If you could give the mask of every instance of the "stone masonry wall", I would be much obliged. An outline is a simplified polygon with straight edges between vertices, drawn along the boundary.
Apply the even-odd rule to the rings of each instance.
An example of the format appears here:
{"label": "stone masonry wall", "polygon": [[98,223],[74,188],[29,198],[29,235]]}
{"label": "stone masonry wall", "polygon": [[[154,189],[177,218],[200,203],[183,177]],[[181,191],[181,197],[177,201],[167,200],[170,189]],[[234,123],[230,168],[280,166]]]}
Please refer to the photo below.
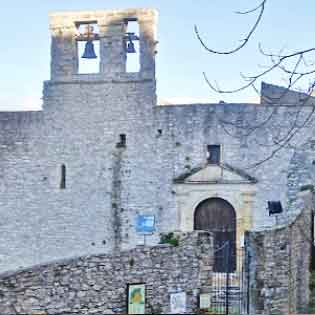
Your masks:
{"label": "stone masonry wall", "polygon": [[[29,266],[67,257],[108,252],[119,246],[125,250],[143,242],[136,232],[135,223],[138,214],[155,215],[157,232],[147,239],[150,245],[158,242],[160,233],[179,229],[178,212],[174,190],[174,179],[191,168],[206,164],[207,155],[206,148],[208,144],[221,144],[223,148],[223,162],[244,170],[270,153],[272,142],[279,133],[288,129],[297,107],[280,105],[269,124],[247,137],[240,135],[250,130],[231,127],[221,121],[258,124],[270,114],[274,107],[250,104],[221,104],[166,106],[156,106],[155,82],[142,80],[123,82],[98,81],[94,84],[84,80],[75,82],[47,82],[45,86],[43,111],[38,113],[0,113],[1,160],[2,178],[0,195],[1,215],[0,270],[5,271]],[[281,200],[285,210],[284,216],[289,217],[288,211],[295,212],[296,193],[302,183],[309,183],[313,180],[315,153],[312,137],[314,124],[310,123],[290,144],[269,161],[257,168],[251,168],[246,171],[258,180],[252,215],[256,227],[273,222],[266,209],[267,200]],[[67,169],[67,186],[65,190],[60,189],[60,168],[63,163]],[[117,148],[120,134],[126,134],[127,139],[126,148]]]}
{"label": "stone masonry wall", "polygon": [[[301,185],[314,182],[315,152],[315,124],[313,119],[284,147],[268,161],[256,168],[254,164],[271,155],[275,143],[292,127],[292,123],[300,124],[313,107],[305,106],[300,112],[300,107],[291,103],[271,104],[201,104],[158,106],[156,99],[155,60],[157,13],[153,10],[135,10],[101,11],[59,13],[51,15],[52,47],[52,79],[44,83],[43,100],[43,110],[39,112],[0,113],[0,143],[1,149],[0,180],[0,271],[16,270],[62,258],[95,254],[130,248],[142,243],[142,237],[136,231],[136,219],[138,215],[155,215],[156,232],[147,238],[148,245],[158,243],[160,233],[178,230],[180,216],[174,184],[174,179],[191,169],[205,165],[207,161],[207,145],[218,144],[222,145],[222,161],[234,167],[245,171],[257,180],[251,215],[255,227],[274,224],[274,219],[269,217],[266,208],[267,200],[280,200],[285,210],[284,219],[300,209],[296,197]],[[100,20],[101,50],[101,63],[100,74],[78,74],[75,35],[75,21],[87,22]],[[140,25],[140,56],[141,69],[139,73],[123,73],[122,42],[124,18],[137,17]],[[60,189],[61,165],[66,165],[66,189]],[[278,95],[277,88],[264,84],[262,93]],[[117,147],[121,134],[126,134],[126,148]]]}
{"label": "stone masonry wall", "polygon": [[[253,208],[253,219],[255,227],[275,224],[274,218],[269,217],[267,207],[267,200],[280,200],[285,210],[284,220],[289,218],[291,212],[294,216],[301,209],[297,204],[297,194],[301,185],[311,183],[313,180],[315,155],[313,133],[315,125],[313,120],[290,141],[290,145],[286,146],[270,159],[268,157],[277,146],[273,142],[284,136],[290,129],[300,107],[292,105],[283,105],[276,106],[253,104],[191,104],[193,105],[159,106],[155,108],[156,127],[163,130],[163,136],[157,139],[156,144],[158,155],[162,163],[161,167],[167,170],[161,179],[164,183],[164,187],[171,185],[169,176],[179,176],[187,170],[204,165],[206,161],[206,150],[207,144],[221,144],[223,151],[222,158],[224,162],[243,170],[257,179],[256,192]],[[311,110],[311,107],[305,107],[298,121],[302,122]],[[265,162],[256,167],[255,164],[267,158]],[[260,123],[261,127],[255,129]],[[267,123],[268,117],[272,117]]]}
{"label": "stone masonry wall", "polygon": [[312,222],[314,214],[314,194],[303,193],[306,201],[304,211],[288,226],[268,231],[258,232],[249,232],[246,236],[246,248],[250,258],[249,268],[250,272],[250,301],[251,314],[277,315],[294,313],[298,312],[307,313],[309,309],[310,291],[310,273],[312,246]]}
{"label": "stone masonry wall", "polygon": [[69,313],[88,314],[104,314],[125,313],[127,305],[127,284],[146,283],[146,314],[168,314],[170,310],[170,293],[185,291],[187,295],[187,313],[192,313],[196,311],[198,306],[198,297],[200,292],[210,292],[211,284],[211,274],[213,259],[213,247],[212,238],[208,232],[195,232],[188,235],[182,235],[179,246],[159,245],[151,248],[140,246],[130,251],[122,252],[112,255],[101,255],[85,257],[40,266],[10,274],[0,274],[0,314],[65,314]]}

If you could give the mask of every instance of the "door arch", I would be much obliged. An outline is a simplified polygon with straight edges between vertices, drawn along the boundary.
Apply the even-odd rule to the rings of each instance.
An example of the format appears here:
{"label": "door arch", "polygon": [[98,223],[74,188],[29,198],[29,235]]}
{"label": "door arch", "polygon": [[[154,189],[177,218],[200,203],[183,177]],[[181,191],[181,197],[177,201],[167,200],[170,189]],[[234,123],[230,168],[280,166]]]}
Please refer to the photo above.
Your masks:
{"label": "door arch", "polygon": [[215,252],[214,257],[214,272],[226,272],[225,250],[218,250],[228,242],[229,242],[230,254],[229,261],[230,271],[236,271],[236,212],[232,205],[226,200],[219,198],[210,198],[201,202],[196,208],[194,214],[194,230],[204,230],[212,232],[214,235],[214,248]]}

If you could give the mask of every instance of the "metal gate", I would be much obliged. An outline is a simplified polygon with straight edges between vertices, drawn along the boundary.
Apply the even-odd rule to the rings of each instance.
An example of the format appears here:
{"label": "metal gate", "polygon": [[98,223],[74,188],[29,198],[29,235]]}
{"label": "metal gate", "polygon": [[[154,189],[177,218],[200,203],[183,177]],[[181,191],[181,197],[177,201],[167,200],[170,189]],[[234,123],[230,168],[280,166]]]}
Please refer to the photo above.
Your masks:
{"label": "metal gate", "polygon": [[249,314],[249,273],[248,269],[249,263],[249,256],[245,255],[245,251],[242,249],[236,249],[234,244],[230,244],[230,241],[226,241],[224,244],[215,250],[215,259],[221,263],[220,272],[213,271],[211,301],[211,314],[220,315],[220,314],[229,315],[245,315]]}

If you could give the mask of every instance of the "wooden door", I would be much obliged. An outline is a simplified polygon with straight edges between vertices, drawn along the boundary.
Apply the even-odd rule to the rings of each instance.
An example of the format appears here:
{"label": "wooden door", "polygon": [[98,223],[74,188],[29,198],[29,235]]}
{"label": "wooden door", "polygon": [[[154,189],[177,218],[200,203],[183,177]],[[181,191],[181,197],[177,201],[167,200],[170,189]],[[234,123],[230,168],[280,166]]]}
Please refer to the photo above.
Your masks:
{"label": "wooden door", "polygon": [[226,272],[226,263],[227,259],[225,250],[219,250],[229,241],[230,254],[229,252],[229,270],[233,272],[236,268],[236,216],[235,211],[231,204],[225,200],[218,198],[211,198],[206,200],[205,200],[198,205],[195,211],[194,222],[194,226],[195,230],[204,230],[211,231],[214,235],[214,248],[215,252],[214,263],[214,272]]}

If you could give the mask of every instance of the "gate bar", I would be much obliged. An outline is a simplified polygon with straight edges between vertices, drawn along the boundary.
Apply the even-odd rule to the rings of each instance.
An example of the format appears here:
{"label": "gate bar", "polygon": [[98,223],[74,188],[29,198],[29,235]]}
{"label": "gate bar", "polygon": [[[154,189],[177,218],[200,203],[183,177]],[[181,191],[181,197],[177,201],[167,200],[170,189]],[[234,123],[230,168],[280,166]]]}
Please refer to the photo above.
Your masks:
{"label": "gate bar", "polygon": [[230,248],[230,244],[228,240],[226,248],[226,253],[225,257],[226,261],[225,266],[226,264],[226,304],[225,315],[229,315],[229,264]]}

